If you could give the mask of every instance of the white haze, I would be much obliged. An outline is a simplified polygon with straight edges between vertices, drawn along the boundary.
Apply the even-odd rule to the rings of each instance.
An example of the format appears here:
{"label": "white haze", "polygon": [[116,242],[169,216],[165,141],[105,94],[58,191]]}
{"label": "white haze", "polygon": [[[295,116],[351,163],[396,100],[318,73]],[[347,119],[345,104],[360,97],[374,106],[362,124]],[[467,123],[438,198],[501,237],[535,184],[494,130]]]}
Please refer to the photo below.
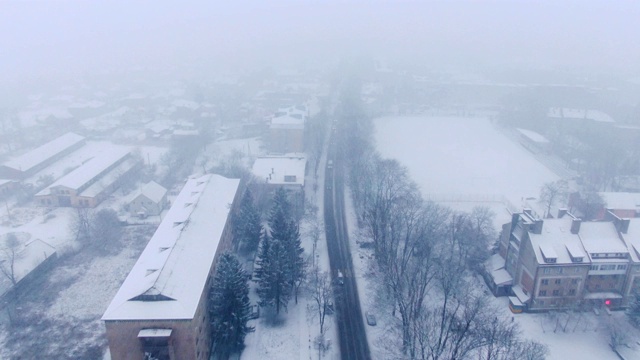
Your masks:
{"label": "white haze", "polygon": [[200,77],[222,70],[243,70],[249,68],[308,65],[320,61],[337,60],[346,55],[382,56],[400,64],[430,66],[440,69],[470,70],[485,69],[492,71],[505,68],[553,69],[639,76],[640,66],[640,1],[280,1],[124,1],[86,0],[12,1],[0,1],[0,79],[6,84],[16,84],[26,80],[59,79],[97,74],[125,74],[129,71],[144,69],[179,77]]}

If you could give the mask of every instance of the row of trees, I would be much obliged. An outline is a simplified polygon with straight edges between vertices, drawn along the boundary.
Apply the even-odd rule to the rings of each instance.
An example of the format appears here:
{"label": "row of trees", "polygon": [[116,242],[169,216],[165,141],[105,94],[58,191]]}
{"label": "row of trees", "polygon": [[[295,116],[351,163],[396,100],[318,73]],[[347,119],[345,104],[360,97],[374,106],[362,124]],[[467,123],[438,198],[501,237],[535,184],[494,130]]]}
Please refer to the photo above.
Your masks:
{"label": "row of trees", "polygon": [[[234,238],[239,245],[242,252],[250,253],[258,249],[257,262],[258,267],[254,273],[258,283],[259,306],[264,307],[272,307],[277,315],[283,307],[285,310],[292,295],[297,299],[298,291],[305,278],[306,264],[304,260],[298,225],[293,216],[290,202],[284,189],[279,187],[275,193],[267,225],[262,225],[259,211],[254,203],[252,194],[250,190],[245,191],[238,210],[231,219]],[[221,256],[209,293],[209,312],[211,316],[212,336],[212,352],[222,359],[226,359],[244,348],[244,337],[254,329],[247,324],[251,317],[251,306],[249,298],[249,276],[235,255],[226,253]]]}
{"label": "row of trees", "polygon": [[[394,160],[384,159],[374,150],[371,141],[370,122],[357,106],[349,106],[345,103],[339,114],[346,129],[341,133],[349,133],[349,139],[342,142],[344,153],[348,155],[349,182],[360,225],[372,243],[376,266],[391,304],[391,311],[398,322],[398,331],[402,341],[402,353],[410,359],[447,359],[466,358],[495,359],[543,359],[547,350],[541,344],[520,340],[516,325],[495,316],[496,311],[487,304],[482,290],[478,288],[472,274],[488,258],[490,245],[496,237],[492,224],[494,215],[489,209],[480,207],[469,213],[456,212],[446,207],[423,200],[417,187],[410,179],[407,169]],[[350,104],[354,98],[347,98]]]}

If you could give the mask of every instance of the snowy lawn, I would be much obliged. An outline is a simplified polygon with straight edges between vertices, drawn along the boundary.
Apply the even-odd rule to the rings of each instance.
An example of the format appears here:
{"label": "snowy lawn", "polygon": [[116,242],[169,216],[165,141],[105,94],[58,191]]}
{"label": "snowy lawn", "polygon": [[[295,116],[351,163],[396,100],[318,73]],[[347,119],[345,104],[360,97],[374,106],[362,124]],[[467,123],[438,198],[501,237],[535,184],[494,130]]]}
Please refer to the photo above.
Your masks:
{"label": "snowy lawn", "polygon": [[97,252],[91,249],[84,249],[80,252],[67,255],[58,260],[53,269],[33,280],[17,299],[3,310],[0,331],[0,358],[50,358],[61,359],[100,358],[107,346],[103,323],[100,318],[152,234],[154,227],[146,226],[127,227],[121,241],[106,251]]}
{"label": "snowy lawn", "polygon": [[375,120],[377,148],[384,157],[397,159],[409,169],[412,178],[420,187],[424,195],[435,194],[439,196],[479,198],[484,197],[504,197],[517,207],[521,205],[523,198],[538,197],[541,187],[544,183],[557,180],[557,176],[539,162],[523,147],[507,138],[486,118],[430,117],[384,117]]}

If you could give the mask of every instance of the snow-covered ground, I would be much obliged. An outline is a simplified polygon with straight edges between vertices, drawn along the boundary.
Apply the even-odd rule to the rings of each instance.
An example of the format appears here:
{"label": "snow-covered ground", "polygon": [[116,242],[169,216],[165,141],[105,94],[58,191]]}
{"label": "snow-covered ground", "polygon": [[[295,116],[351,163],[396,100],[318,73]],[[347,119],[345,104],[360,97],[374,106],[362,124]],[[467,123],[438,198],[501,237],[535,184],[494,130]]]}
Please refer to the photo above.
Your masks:
{"label": "snow-covered ground", "polygon": [[[417,183],[426,197],[456,210],[467,211],[478,205],[490,207],[496,214],[495,226],[510,221],[508,207],[518,208],[530,197],[537,197],[543,183],[558,179],[557,175],[541,164],[521,145],[506,137],[489,120],[481,118],[432,117],[388,117],[375,119],[377,148],[384,157],[397,159],[408,168],[413,180]],[[573,359],[618,359],[609,346],[608,323],[626,324],[626,320],[623,312],[615,312],[610,316],[603,314],[597,316],[592,313],[565,315],[566,331],[560,330],[554,331],[557,319],[548,314],[513,314],[509,311],[507,297],[498,298],[488,295],[498,306],[503,316],[510,317],[519,325],[525,338],[541,342],[550,348],[549,360]],[[359,280],[358,285],[363,308],[383,308],[373,276],[368,268],[369,250],[357,248],[356,240],[358,235],[352,209],[347,210],[352,214],[349,221],[355,270]],[[374,354],[381,354],[388,358],[393,345],[385,334],[393,319],[378,313],[378,328],[368,327],[368,338]],[[640,338],[640,331],[628,329],[633,348],[626,348],[621,352],[629,359],[640,359],[640,347],[634,339]]]}
{"label": "snow-covered ground", "polygon": [[397,159],[408,168],[413,179],[420,187],[425,196],[432,194],[445,198],[499,199],[503,197],[516,207],[520,207],[524,199],[531,197],[538,197],[541,187],[544,183],[557,180],[557,176],[533,158],[530,152],[520,145],[507,138],[486,118],[434,117],[383,117],[375,120],[377,148],[384,157]]}
{"label": "snow-covered ground", "polygon": [[[276,325],[266,323],[264,317],[251,321],[251,325],[255,327],[255,332],[249,334],[245,340],[246,347],[241,356],[242,359],[284,360],[293,359],[307,360],[318,359],[318,350],[313,341],[319,334],[319,320],[316,312],[311,308],[313,301],[308,293],[302,290],[296,305],[293,299],[289,302],[288,312],[281,316],[281,323]],[[305,255],[312,254],[313,240],[309,233],[314,222],[318,220],[322,229],[320,238],[317,244],[317,260],[320,268],[326,271],[330,270],[323,223],[323,186],[318,186],[318,191],[314,192],[314,184],[324,178],[324,167],[319,167],[318,178],[314,178],[312,166],[308,166],[305,187],[305,200],[308,206],[312,204],[317,206],[317,212],[308,214],[301,222],[301,233],[302,245],[305,249]],[[334,322],[334,315],[327,315],[325,321],[325,336],[331,343],[329,349],[321,355],[321,359],[340,359],[337,332],[337,327]],[[251,300],[257,302],[257,296],[252,289]],[[240,145],[246,142],[246,140],[235,143]]]}

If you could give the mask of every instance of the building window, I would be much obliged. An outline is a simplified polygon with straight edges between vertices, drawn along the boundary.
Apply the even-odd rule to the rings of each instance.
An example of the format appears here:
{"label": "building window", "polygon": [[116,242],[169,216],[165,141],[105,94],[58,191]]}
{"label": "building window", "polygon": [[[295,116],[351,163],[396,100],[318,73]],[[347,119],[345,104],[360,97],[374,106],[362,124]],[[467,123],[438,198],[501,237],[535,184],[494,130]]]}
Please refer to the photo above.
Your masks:
{"label": "building window", "polygon": [[590,268],[590,270],[598,270],[599,268],[599,266],[597,265],[591,265]]}
{"label": "building window", "polygon": [[539,301],[540,306],[544,306],[545,304],[545,302],[543,301]]}
{"label": "building window", "polygon": [[546,290],[540,290],[538,294],[538,296],[546,296]]}
{"label": "building window", "polygon": [[574,269],[574,273],[579,273],[580,272],[580,268],[579,267],[575,267]]}
{"label": "building window", "polygon": [[562,274],[564,269],[562,268],[558,268],[557,271],[558,274]]}
{"label": "building window", "polygon": [[580,279],[572,279],[571,283],[574,284],[572,285],[578,284],[579,280]]}
{"label": "building window", "polygon": [[543,273],[546,274],[550,274],[551,272],[551,268],[544,268]]}
{"label": "building window", "polygon": [[574,296],[576,292],[576,290],[574,289],[569,289],[569,294],[570,296]]}
{"label": "building window", "polygon": [[542,285],[548,285],[548,279],[543,279],[541,282]]}
{"label": "building window", "polygon": [[558,290],[553,290],[553,296],[558,296],[560,295],[560,291]]}
{"label": "building window", "polygon": [[626,270],[627,266],[628,265],[617,265],[617,270]]}
{"label": "building window", "polygon": [[561,279],[556,279],[555,282],[556,285],[561,284]]}
{"label": "building window", "polygon": [[614,270],[616,269],[616,265],[601,265],[600,268],[600,270]]}

